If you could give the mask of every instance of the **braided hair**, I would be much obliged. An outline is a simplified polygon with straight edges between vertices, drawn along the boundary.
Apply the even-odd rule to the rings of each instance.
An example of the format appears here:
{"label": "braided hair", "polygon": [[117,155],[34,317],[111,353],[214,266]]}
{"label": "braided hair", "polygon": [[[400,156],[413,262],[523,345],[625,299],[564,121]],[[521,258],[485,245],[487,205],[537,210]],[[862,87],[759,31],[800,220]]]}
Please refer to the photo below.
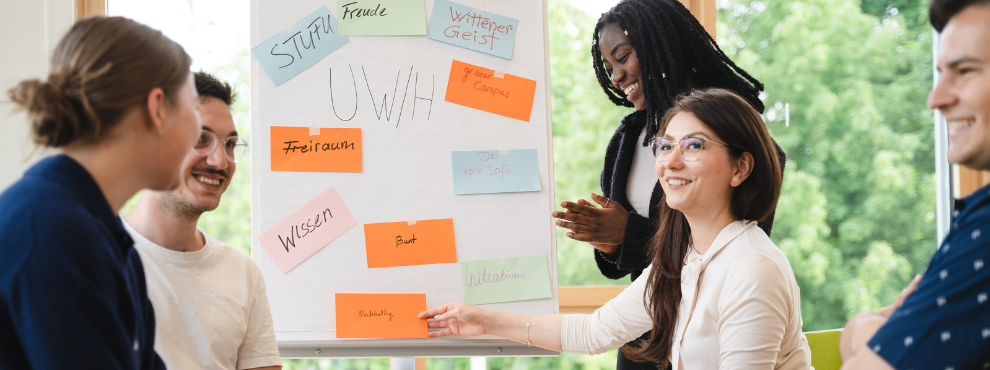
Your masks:
{"label": "braided hair", "polygon": [[604,65],[604,60],[599,47],[601,32],[605,26],[614,24],[625,30],[639,61],[642,75],[641,83],[646,103],[647,134],[642,145],[647,146],[650,141],[658,133],[660,120],[678,97],[689,92],[687,83],[689,74],[698,88],[726,88],[738,94],[760,113],[764,112],[764,106],[758,95],[764,88],[763,84],[734,63],[718,46],[716,42],[695,17],[677,0],[623,0],[600,17],[594,30],[591,50],[593,65],[599,84],[612,102],[620,106],[633,107],[633,103],[625,99],[625,94],[613,85]]}

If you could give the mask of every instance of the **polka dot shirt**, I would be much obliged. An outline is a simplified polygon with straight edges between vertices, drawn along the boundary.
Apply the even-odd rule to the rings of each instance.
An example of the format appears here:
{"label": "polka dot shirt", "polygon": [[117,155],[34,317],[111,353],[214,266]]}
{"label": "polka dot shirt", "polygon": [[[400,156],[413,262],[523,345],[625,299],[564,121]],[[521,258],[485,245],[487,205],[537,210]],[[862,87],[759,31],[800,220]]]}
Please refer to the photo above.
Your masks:
{"label": "polka dot shirt", "polygon": [[933,257],[919,285],[868,343],[869,347],[896,369],[990,369],[990,267],[990,186],[986,186],[956,203],[953,222],[949,233]]}

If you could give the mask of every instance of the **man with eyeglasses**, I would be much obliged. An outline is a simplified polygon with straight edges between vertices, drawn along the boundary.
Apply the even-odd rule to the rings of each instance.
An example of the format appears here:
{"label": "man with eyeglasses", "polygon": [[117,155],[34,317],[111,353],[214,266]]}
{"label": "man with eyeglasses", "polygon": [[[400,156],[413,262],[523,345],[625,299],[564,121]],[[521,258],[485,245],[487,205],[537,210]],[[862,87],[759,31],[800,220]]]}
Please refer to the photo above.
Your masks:
{"label": "man with eyeglasses", "polygon": [[203,72],[195,73],[195,83],[200,99],[198,110],[202,120],[202,135],[183,161],[180,188],[169,192],[143,191],[135,208],[123,217],[125,227],[134,240],[145,270],[148,294],[154,308],[156,321],[155,349],[169,369],[280,369],[281,365],[264,281],[258,266],[241,252],[207,235],[196,227],[202,213],[216,209],[236,170],[236,163],[246,152],[247,144],[239,139],[230,110],[233,98],[230,86]]}
{"label": "man with eyeglasses", "polygon": [[[858,314],[845,327],[840,344],[845,369],[990,369],[990,266],[985,266],[990,260],[990,186],[984,186],[965,198],[956,201],[951,228],[922,276],[915,279],[893,304],[879,311]],[[949,161],[975,170],[990,171],[990,0],[933,0],[930,5],[930,23],[940,33],[937,65],[940,75],[928,99],[928,107],[939,110],[946,119],[950,143],[947,155]]]}

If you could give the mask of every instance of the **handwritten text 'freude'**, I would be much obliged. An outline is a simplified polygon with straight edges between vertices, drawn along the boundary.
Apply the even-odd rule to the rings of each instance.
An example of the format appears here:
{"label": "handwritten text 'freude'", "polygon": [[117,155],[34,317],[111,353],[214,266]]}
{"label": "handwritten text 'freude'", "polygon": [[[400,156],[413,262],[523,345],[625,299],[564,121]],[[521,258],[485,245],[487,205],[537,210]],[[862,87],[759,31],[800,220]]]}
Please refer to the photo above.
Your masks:
{"label": "handwritten text 'freude'", "polygon": [[489,45],[490,50],[494,50],[494,45],[496,40],[502,40],[495,35],[506,35],[514,29],[513,25],[501,25],[482,15],[471,13],[461,13],[449,7],[452,22],[464,25],[468,30],[463,29],[461,25],[453,25],[446,28],[443,33],[445,37],[453,39],[461,39],[467,41],[472,41],[480,45]]}
{"label": "handwritten text 'freude'", "polygon": [[[303,31],[297,31],[280,44],[275,44],[270,51],[271,55],[289,57],[287,63],[277,68],[284,68],[290,66],[296,61],[296,57],[303,60],[303,50],[317,48],[317,44],[314,40],[314,35],[316,41],[322,41],[321,36],[336,32],[332,28],[330,19],[331,15],[326,15],[328,16],[315,18]],[[291,50],[288,45],[290,40],[295,51],[295,57]],[[298,48],[301,44],[303,49]],[[280,50],[277,54],[276,49]],[[309,43],[307,44],[307,37]]]}
{"label": "handwritten text 'freude'", "polygon": [[363,17],[369,17],[378,16],[383,17],[387,16],[386,12],[386,8],[382,8],[380,3],[373,9],[369,7],[366,8],[356,7],[352,9],[350,7],[357,4],[357,2],[351,2],[343,5],[344,10],[341,19],[351,19]]}
{"label": "handwritten text 'freude'", "polygon": [[[281,242],[286,252],[290,252],[289,246],[296,248],[296,238],[301,238],[305,237],[318,228],[328,222],[333,216],[329,208],[326,208],[324,211],[318,214],[313,218],[307,219],[306,222],[291,226],[288,235],[283,239],[282,233],[278,234],[278,238]],[[299,233],[301,229],[303,232]]]}
{"label": "handwritten text 'freude'", "polygon": [[387,317],[389,321],[392,321],[394,314],[385,309],[375,311],[373,310],[366,311],[362,310],[359,310],[358,315],[360,318],[381,317]]}
{"label": "handwritten text 'freude'", "polygon": [[[504,269],[500,272],[488,272],[486,267],[482,272],[468,275],[465,282],[468,287],[484,285],[485,284],[497,283],[526,278],[526,274],[513,273]],[[466,265],[465,270],[469,269]]]}

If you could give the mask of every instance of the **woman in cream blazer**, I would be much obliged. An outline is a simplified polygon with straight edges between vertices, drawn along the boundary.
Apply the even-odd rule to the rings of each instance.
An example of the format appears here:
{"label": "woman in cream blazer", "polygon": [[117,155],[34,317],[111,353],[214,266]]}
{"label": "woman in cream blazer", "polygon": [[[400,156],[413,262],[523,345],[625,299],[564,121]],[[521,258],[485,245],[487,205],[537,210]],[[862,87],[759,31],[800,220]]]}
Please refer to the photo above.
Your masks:
{"label": "woman in cream blazer", "polygon": [[759,115],[746,101],[726,89],[703,89],[680,98],[665,116],[652,146],[656,161],[655,169],[666,196],[661,203],[659,229],[651,244],[652,264],[643,272],[647,279],[640,278],[593,314],[533,316],[480,309],[458,302],[422,311],[420,318],[430,318],[431,337],[490,334],[556,351],[596,353],[619,347],[652,329],[649,338],[625,349],[624,355],[635,360],[671,364],[674,369],[810,369],[810,351],[802,330],[800,292],[787,259],[755,223],[771,215],[779,196],[783,176],[774,145]]}

